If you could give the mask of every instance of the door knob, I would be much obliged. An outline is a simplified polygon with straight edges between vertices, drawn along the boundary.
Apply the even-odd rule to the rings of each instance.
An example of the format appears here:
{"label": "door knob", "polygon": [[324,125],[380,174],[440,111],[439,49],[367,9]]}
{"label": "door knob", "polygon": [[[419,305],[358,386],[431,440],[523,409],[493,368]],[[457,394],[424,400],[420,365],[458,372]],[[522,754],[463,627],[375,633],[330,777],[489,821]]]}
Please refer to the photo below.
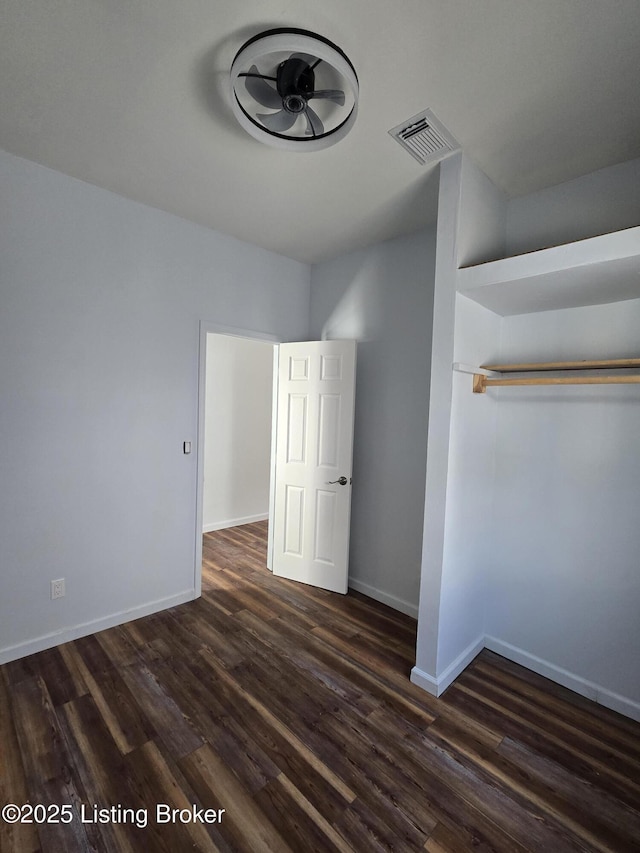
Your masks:
{"label": "door knob", "polygon": [[338,480],[334,481],[328,481],[327,484],[333,484],[337,483],[343,486],[347,484],[348,480],[345,476],[341,476]]}

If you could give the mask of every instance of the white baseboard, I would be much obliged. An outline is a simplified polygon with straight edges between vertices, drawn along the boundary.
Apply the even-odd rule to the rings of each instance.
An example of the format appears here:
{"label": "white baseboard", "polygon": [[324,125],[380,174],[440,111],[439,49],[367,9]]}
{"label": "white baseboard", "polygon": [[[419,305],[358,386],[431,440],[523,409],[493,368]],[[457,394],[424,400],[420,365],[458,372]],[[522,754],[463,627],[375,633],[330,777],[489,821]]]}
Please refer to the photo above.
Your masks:
{"label": "white baseboard", "polygon": [[418,615],[418,606],[376,588],[356,579],[349,577],[348,584],[350,588],[405,614],[417,619]]}
{"label": "white baseboard", "polygon": [[54,632],[11,646],[0,649],[0,665],[68,642],[169,608],[193,600],[197,597],[193,588],[169,597],[153,601],[140,606]]}
{"label": "white baseboard", "polygon": [[435,677],[415,666],[411,672],[410,681],[434,696],[439,697],[484,647],[583,696],[625,716],[640,722],[640,703],[616,693],[510,644],[491,636],[486,636],[478,639],[459,655],[439,676]]}
{"label": "white baseboard", "polygon": [[257,515],[249,516],[210,523],[203,523],[203,533],[234,527],[261,521],[268,520],[269,516],[268,514],[259,514]]}
{"label": "white baseboard", "polygon": [[410,676],[410,681],[430,694],[437,697],[439,693],[437,680],[416,666],[414,666],[411,671]]}
{"label": "white baseboard", "polygon": [[488,635],[485,639],[485,646],[492,651],[588,698],[623,715],[640,722],[640,703],[613,692],[594,682],[585,679],[558,666],[542,659],[526,651]]}
{"label": "white baseboard", "polygon": [[485,645],[485,637],[479,637],[468,646],[439,676],[435,678],[417,667],[413,667],[410,677],[410,681],[436,697],[440,696],[481,651]]}

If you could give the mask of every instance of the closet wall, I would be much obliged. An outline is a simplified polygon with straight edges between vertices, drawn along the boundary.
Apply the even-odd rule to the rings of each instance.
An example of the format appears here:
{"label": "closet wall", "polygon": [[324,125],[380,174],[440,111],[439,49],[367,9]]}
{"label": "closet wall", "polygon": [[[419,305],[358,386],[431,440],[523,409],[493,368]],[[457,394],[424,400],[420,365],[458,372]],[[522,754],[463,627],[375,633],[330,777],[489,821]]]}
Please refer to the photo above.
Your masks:
{"label": "closet wall", "polygon": [[[640,669],[637,656],[640,645],[640,573],[637,566],[640,547],[640,386],[634,385],[492,388],[487,393],[496,412],[495,475],[491,536],[493,544],[487,590],[486,634],[495,639],[492,647],[527,664],[533,656],[548,664],[547,674],[575,689],[575,678],[585,679],[584,692],[596,699],[599,688],[640,703]],[[576,358],[640,354],[640,300],[502,318],[501,361],[533,361],[564,356]]]}

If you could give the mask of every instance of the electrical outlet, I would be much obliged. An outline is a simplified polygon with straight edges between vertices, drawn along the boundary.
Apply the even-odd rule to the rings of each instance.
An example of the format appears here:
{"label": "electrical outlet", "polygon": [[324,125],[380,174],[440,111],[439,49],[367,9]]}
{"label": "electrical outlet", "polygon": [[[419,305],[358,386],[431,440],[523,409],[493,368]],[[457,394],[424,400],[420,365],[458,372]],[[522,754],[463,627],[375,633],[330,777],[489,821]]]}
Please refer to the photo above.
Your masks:
{"label": "electrical outlet", "polygon": [[54,580],[51,581],[51,599],[57,599],[65,596],[66,592],[65,587],[65,578]]}

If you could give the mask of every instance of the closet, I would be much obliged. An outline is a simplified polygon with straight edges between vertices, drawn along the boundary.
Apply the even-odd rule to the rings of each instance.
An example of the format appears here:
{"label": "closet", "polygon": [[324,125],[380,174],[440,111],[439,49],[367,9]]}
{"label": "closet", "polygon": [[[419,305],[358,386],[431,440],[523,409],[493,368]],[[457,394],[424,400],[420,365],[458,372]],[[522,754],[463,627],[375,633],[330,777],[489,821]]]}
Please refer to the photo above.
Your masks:
{"label": "closet", "polygon": [[639,626],[640,582],[640,345],[640,227],[459,270],[459,294],[501,317],[498,348],[487,335],[479,348],[473,379],[464,376],[465,410],[481,408],[492,421],[481,446],[492,444],[491,516],[488,520],[484,554],[487,583],[486,624],[490,647],[624,713],[637,716],[640,710]]}
{"label": "closet", "polygon": [[555,246],[552,227],[544,237],[548,247],[517,254],[507,249],[528,243],[526,224],[540,236],[544,201],[555,223],[575,217],[588,228],[602,218],[586,215],[599,209],[601,199],[587,195],[593,185],[601,192],[606,178],[552,188],[531,199],[507,200],[470,160],[464,157],[441,164],[421,602],[416,666],[411,679],[438,696],[483,646],[627,715],[640,720],[640,619],[640,348],[640,210],[631,189],[621,207],[630,227]]}

